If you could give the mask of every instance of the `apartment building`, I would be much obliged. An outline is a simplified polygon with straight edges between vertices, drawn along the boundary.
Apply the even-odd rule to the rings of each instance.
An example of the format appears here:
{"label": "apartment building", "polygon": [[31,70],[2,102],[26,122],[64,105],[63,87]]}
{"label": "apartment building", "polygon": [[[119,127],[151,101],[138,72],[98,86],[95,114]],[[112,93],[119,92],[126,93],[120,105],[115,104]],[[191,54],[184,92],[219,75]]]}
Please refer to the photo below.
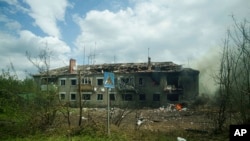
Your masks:
{"label": "apartment building", "polygon": [[[56,88],[58,95],[58,99],[62,102],[69,102],[72,107],[78,107],[80,102],[87,107],[105,107],[109,97],[111,106],[124,107],[156,107],[166,105],[172,103],[191,100],[198,96],[199,90],[199,71],[189,68],[185,68],[172,62],[151,62],[150,58],[148,58],[148,62],[142,63],[126,63],[108,64],[86,65],[76,65],[76,60],[70,58],[69,66],[67,66],[51,70],[48,72],[37,74],[33,76],[36,82],[41,86],[41,90],[45,90],[48,88]],[[104,88],[104,72],[112,72],[115,76],[114,82],[115,88]]]}

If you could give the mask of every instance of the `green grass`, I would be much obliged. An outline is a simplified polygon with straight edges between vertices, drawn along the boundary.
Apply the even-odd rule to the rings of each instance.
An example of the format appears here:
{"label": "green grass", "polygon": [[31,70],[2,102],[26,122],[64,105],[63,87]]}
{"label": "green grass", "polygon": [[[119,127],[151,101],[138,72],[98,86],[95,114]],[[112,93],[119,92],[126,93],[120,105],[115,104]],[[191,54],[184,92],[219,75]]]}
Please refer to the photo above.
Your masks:
{"label": "green grass", "polygon": [[218,135],[208,134],[197,134],[188,132],[184,130],[159,131],[139,130],[135,130],[131,128],[120,128],[111,124],[111,135],[109,136],[106,135],[106,128],[104,123],[93,124],[93,123],[88,124],[84,124],[84,126],[80,127],[76,126],[69,129],[68,125],[62,125],[55,128],[48,128],[46,131],[34,128],[28,128],[25,123],[7,123],[3,124],[3,122],[0,127],[0,140],[7,141],[176,141],[178,137],[182,137],[190,141],[214,141],[229,140],[227,133]]}
{"label": "green grass", "polygon": [[106,138],[97,137],[85,136],[76,136],[72,137],[62,136],[64,135],[60,136],[52,136],[46,137],[48,136],[44,136],[34,135],[36,136],[31,136],[23,138],[11,138],[6,140],[9,141],[107,141],[110,139]]}
{"label": "green grass", "polygon": [[3,140],[10,141],[61,141],[176,141],[177,137],[179,136],[184,138],[188,140],[189,141],[215,141],[228,140],[227,136],[223,135],[214,136],[209,135],[205,135],[189,134],[185,132],[179,131],[175,131],[167,133],[161,132],[141,131],[135,131],[128,132],[118,131],[120,132],[111,132],[111,136],[103,135],[97,135],[95,136],[93,132],[91,135],[86,134],[86,135],[83,133],[79,135],[69,136],[62,134],[54,134],[56,135],[51,134],[47,135],[42,133],[37,133],[37,134],[24,137],[12,137],[6,138]]}
{"label": "green grass", "polygon": [[68,140],[75,141],[120,141],[135,140],[140,141],[138,140],[145,141],[157,140],[160,141],[176,141],[176,138],[174,137],[160,137],[162,138],[156,137],[149,137],[145,138],[145,137],[140,139],[138,138],[127,138],[114,136],[108,137],[97,137],[87,136],[89,135],[83,136],[84,135],[71,137],[70,138],[65,136],[52,136],[46,137],[48,136],[44,136],[34,135],[36,136],[31,136],[23,138],[9,138],[5,140],[8,141],[35,141],[33,140],[40,141],[70,141]]}
{"label": "green grass", "polygon": [[9,141],[126,141],[126,139],[124,137],[114,136],[111,135],[110,137],[105,136],[99,137],[95,137],[88,135],[81,135],[77,136],[69,137],[65,135],[52,135],[48,136],[44,135],[32,135],[34,136],[23,137],[25,138],[17,137],[11,137],[4,140]]}

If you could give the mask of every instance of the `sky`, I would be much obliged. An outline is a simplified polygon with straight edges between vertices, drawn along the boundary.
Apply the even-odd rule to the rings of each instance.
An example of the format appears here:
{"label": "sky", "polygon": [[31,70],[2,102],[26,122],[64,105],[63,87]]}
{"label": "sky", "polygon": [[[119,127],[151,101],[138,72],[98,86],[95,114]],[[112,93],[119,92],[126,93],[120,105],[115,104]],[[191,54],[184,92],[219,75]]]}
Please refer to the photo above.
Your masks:
{"label": "sky", "polygon": [[214,54],[218,52],[218,48],[222,45],[223,38],[225,38],[227,29],[233,25],[232,14],[239,21],[249,17],[250,13],[250,0],[0,0],[0,70],[7,70],[13,64],[16,73],[20,78],[24,78],[26,74],[34,74],[38,72],[36,68],[27,58],[26,51],[32,56],[37,58],[40,52],[45,49],[51,52],[50,61],[50,69],[67,66],[70,58],[76,59],[78,65],[87,64],[119,63],[146,62],[149,55],[152,62],[159,62],[170,61],[188,67],[193,67],[199,69],[198,64],[204,66],[208,66],[218,60],[214,58]]}

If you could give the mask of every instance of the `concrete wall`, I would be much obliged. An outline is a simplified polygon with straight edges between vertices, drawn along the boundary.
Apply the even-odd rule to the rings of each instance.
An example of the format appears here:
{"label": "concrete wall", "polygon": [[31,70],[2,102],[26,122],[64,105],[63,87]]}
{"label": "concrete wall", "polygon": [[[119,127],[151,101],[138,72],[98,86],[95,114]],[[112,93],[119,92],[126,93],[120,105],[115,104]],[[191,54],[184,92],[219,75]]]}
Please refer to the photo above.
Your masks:
{"label": "concrete wall", "polygon": [[[195,98],[198,94],[199,88],[198,89],[199,71],[193,71],[190,69],[185,69],[180,72],[172,72],[168,73],[164,72],[148,72],[124,73],[115,73],[115,84],[116,88],[110,90],[109,93],[112,99],[110,102],[111,106],[130,107],[157,107],[161,106],[166,105],[171,102],[176,102],[186,100],[191,100]],[[84,107],[106,107],[107,103],[107,88],[104,88],[103,85],[98,85],[98,80],[100,84],[100,80],[97,79],[103,79],[103,74],[92,74],[81,78],[86,78],[90,79],[90,85],[88,81],[84,81],[85,85],[81,83],[81,92],[82,100]],[[57,76],[57,81],[59,98],[65,102],[70,102],[72,107],[78,107],[79,103],[79,82],[77,74],[71,74],[65,75]],[[179,91],[167,91],[165,86],[171,86],[177,89],[184,89]],[[179,94],[178,101],[171,101],[168,96],[175,96],[172,94]],[[36,78],[37,83],[40,78]],[[76,82],[75,84],[74,79]]]}

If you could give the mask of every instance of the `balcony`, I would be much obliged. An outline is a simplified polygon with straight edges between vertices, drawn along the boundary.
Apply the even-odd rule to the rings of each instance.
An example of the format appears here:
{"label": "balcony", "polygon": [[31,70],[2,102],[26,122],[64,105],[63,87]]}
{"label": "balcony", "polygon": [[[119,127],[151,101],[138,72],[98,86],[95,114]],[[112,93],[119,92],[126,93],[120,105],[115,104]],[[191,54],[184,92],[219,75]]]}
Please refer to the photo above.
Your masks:
{"label": "balcony", "polygon": [[80,87],[80,91],[84,92],[89,91],[87,92],[92,91],[93,91],[93,86],[90,84],[81,84]]}
{"label": "balcony", "polygon": [[163,90],[165,93],[170,94],[182,94],[183,93],[183,89],[181,88],[177,88],[173,85],[168,85],[164,87]]}
{"label": "balcony", "polygon": [[173,85],[167,85],[164,87],[164,91],[168,93],[172,93],[172,91],[176,90],[175,86]]}

